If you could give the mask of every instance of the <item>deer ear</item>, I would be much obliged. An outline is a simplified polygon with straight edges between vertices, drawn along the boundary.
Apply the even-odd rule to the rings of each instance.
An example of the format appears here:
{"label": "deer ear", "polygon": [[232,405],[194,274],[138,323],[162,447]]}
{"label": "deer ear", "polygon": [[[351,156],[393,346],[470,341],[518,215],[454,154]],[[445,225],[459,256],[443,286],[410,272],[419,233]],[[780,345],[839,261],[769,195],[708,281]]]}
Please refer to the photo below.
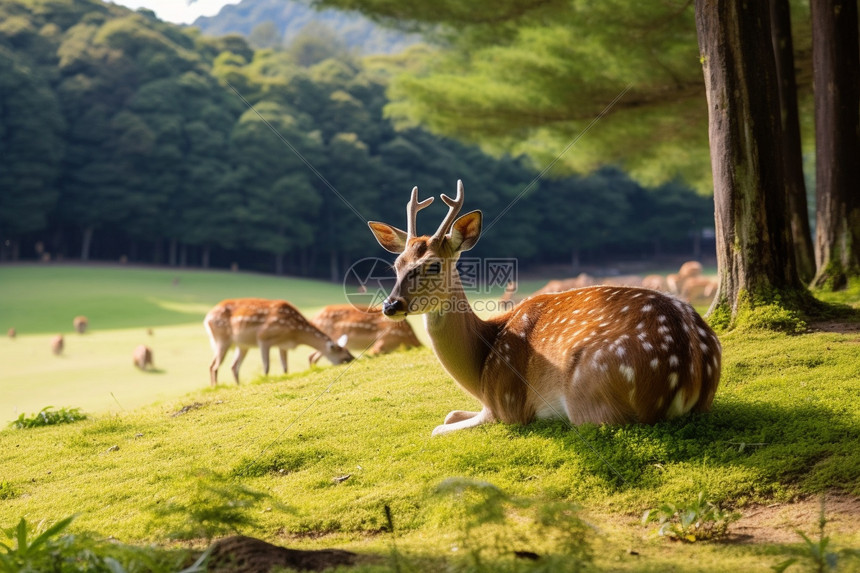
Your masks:
{"label": "deer ear", "polygon": [[407,235],[404,231],[384,223],[370,221],[368,224],[376,239],[381,246],[388,251],[397,254],[401,253],[405,250],[407,241]]}
{"label": "deer ear", "polygon": [[467,251],[474,247],[480,236],[482,225],[482,212],[477,210],[466,214],[456,220],[452,226],[451,232],[448,236],[451,246],[456,251]]}
{"label": "deer ear", "polygon": [[347,344],[348,340],[348,334],[344,334],[340,336],[336,342],[337,346],[341,348],[345,348]]}

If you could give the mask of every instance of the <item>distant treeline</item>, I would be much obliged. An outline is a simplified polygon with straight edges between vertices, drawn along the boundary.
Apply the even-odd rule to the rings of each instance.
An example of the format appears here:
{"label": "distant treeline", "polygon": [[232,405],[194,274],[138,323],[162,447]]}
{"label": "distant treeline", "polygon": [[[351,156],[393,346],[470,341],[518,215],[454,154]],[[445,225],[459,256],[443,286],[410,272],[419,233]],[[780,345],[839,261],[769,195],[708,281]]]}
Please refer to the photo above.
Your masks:
{"label": "distant treeline", "polygon": [[[588,177],[542,178],[523,160],[493,156],[414,127],[398,128],[385,117],[387,79],[405,59],[358,61],[322,36],[302,36],[284,49],[255,51],[239,36],[207,38],[195,30],[159,22],[150,11],[133,11],[94,0],[1,0],[0,13],[0,259],[47,258],[113,260],[209,267],[238,266],[272,272],[337,277],[353,259],[381,254],[365,223],[370,219],[405,226],[405,204],[412,186],[419,185],[422,197],[454,192],[457,178],[465,181],[468,209],[483,209],[487,228],[475,254],[519,258],[522,264],[671,251],[691,252],[695,233],[713,224],[713,202],[678,183],[645,189],[618,170],[605,169]],[[418,218],[419,232],[433,232],[443,213],[438,201]]]}

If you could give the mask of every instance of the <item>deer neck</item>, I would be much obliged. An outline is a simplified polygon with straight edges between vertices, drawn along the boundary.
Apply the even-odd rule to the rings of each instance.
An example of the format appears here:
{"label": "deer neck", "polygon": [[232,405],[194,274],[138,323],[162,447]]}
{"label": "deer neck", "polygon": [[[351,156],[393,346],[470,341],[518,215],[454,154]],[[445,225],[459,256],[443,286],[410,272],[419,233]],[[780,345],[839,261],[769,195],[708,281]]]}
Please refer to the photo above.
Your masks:
{"label": "deer neck", "polygon": [[444,309],[427,313],[424,320],[435,353],[445,369],[463,388],[477,398],[481,400],[481,371],[491,346],[498,334],[497,329],[474,314],[458,277],[455,277],[450,286],[451,294]]}
{"label": "deer neck", "polygon": [[326,334],[312,324],[308,323],[306,329],[301,329],[298,334],[297,339],[297,344],[310,346],[318,351],[328,358],[330,353],[328,346],[330,339]]}

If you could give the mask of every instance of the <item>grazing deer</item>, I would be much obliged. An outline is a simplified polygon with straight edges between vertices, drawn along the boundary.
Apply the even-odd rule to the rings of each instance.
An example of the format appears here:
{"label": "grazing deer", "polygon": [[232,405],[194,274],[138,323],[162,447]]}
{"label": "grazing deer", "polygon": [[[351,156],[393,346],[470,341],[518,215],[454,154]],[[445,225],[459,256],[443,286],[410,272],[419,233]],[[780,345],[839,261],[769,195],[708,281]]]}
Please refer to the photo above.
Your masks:
{"label": "grazing deer", "polygon": [[237,385],[239,382],[239,369],[250,347],[260,346],[265,374],[269,373],[269,355],[271,347],[278,347],[284,373],[288,372],[287,351],[299,345],[312,346],[334,364],[340,364],[351,361],[353,357],[345,347],[347,341],[344,337],[336,343],[329,336],[313,325],[291,304],[285,301],[249,298],[222,301],[206,315],[204,322],[215,355],[210,367],[210,379],[212,387],[217,384],[217,371],[231,345],[237,346],[236,356],[231,368]]}
{"label": "grazing deer", "polygon": [[146,370],[153,367],[153,355],[152,351],[148,346],[141,344],[134,349],[133,356],[133,364],[140,370]]}
{"label": "grazing deer", "polygon": [[[347,335],[347,348],[356,353],[369,348],[367,355],[373,355],[392,352],[400,348],[410,348],[423,346],[407,321],[392,321],[383,316],[380,309],[361,305],[344,304],[327,306],[309,321],[333,339]],[[315,351],[309,358],[310,364],[316,364],[322,354]]]}
{"label": "grazing deer", "polygon": [[76,316],[73,321],[74,329],[77,333],[81,334],[85,333],[88,327],[88,320],[86,316]]}
{"label": "grazing deer", "polygon": [[59,355],[63,353],[64,347],[64,338],[62,334],[58,334],[52,338],[50,343],[51,349],[54,355]]}
{"label": "grazing deer", "polygon": [[17,333],[16,329],[13,327],[7,331],[7,334],[9,338],[13,339],[16,337]]}
{"label": "grazing deer", "polygon": [[634,287],[594,286],[528,298],[509,311],[485,321],[474,314],[464,292],[456,266],[460,254],[472,248],[480,237],[482,216],[478,210],[457,218],[464,202],[463,185],[458,180],[457,197],[440,196],[450,209],[433,236],[416,236],[416,214],[434,199],[418,200],[417,186],[407,206],[407,232],[380,222],[368,222],[380,246],[399,255],[394,264],[398,279],[383,305],[383,314],[400,321],[410,314],[423,314],[436,356],[455,381],[482,404],[481,412],[452,411],[432,433],[437,435],[496,421],[524,424],[538,418],[566,418],[572,423],[651,423],[693,412],[709,410],[720,378],[721,345],[714,333],[690,305],[652,290]]}

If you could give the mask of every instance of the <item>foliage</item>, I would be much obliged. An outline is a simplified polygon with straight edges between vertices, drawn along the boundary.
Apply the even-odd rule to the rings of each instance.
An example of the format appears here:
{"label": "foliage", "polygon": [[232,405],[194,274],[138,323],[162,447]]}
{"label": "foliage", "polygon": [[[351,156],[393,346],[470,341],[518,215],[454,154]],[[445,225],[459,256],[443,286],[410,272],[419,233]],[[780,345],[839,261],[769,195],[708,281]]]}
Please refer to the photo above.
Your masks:
{"label": "foliage", "polygon": [[824,497],[822,495],[818,526],[818,539],[814,540],[801,531],[797,531],[804,541],[802,558],[792,557],[770,568],[774,571],[780,573],[785,571],[795,564],[806,562],[809,566],[806,570],[818,573],[825,573],[829,571],[838,571],[840,564],[850,559],[860,559],[860,550],[852,549],[845,549],[838,551],[833,551],[828,549],[831,539],[825,533],[825,527],[827,522]]}
{"label": "foliage", "polygon": [[5,481],[0,481],[0,500],[10,499],[16,496],[17,494],[15,489],[10,482],[3,480]]}
{"label": "foliage", "polygon": [[710,501],[706,493],[701,491],[695,500],[677,503],[664,503],[657,507],[646,511],[642,518],[643,524],[656,521],[660,525],[656,534],[681,541],[693,543],[697,541],[717,539],[725,535],[730,524],[740,518],[740,514],[721,509],[718,505]]}
{"label": "foliage", "polygon": [[[71,257],[222,267],[240,260],[242,268],[342,279],[344,268],[354,259],[381,254],[364,223],[371,218],[401,225],[408,190],[417,184],[424,194],[450,193],[457,179],[465,181],[471,206],[482,209],[489,223],[502,216],[505,225],[489,226],[474,256],[517,256],[523,262],[569,262],[574,251],[585,261],[600,254],[639,254],[664,249],[689,252],[690,234],[710,225],[711,201],[676,183],[649,190],[614,168],[589,177],[563,177],[553,172],[541,176],[523,159],[506,155],[491,156],[474,147],[432,135],[424,129],[399,127],[386,113],[388,82],[401,63],[358,59],[325,30],[308,28],[283,47],[253,50],[239,37],[209,38],[192,29],[179,28],[111,4],[58,0],[39,6],[20,0],[0,3],[0,57],[0,104],[11,111],[0,119],[0,148],[10,160],[0,166],[0,187],[11,190],[0,197],[0,258]],[[444,206],[436,202],[421,219],[437,219]],[[259,42],[272,43],[272,26],[258,31]]]}
{"label": "foliage", "polygon": [[22,412],[16,420],[9,425],[13,428],[19,429],[40,427],[52,425],[73,423],[82,420],[87,419],[87,415],[81,412],[79,408],[61,408],[58,410],[53,410],[53,406],[47,406],[35,414],[28,416]]}
{"label": "foliage", "polygon": [[[173,554],[153,548],[141,548],[97,540],[87,535],[64,533],[76,516],[69,516],[47,527],[43,521],[35,529],[22,517],[16,527],[5,529],[4,533],[7,539],[14,542],[14,546],[0,542],[0,572],[9,573],[48,571],[59,573],[71,573],[81,571],[89,571],[95,573],[122,573],[138,571],[147,571],[154,573],[178,571],[181,563],[188,560],[188,555],[184,551]],[[183,569],[179,573],[196,573],[206,570],[199,567],[203,563],[199,560],[190,567]]]}

